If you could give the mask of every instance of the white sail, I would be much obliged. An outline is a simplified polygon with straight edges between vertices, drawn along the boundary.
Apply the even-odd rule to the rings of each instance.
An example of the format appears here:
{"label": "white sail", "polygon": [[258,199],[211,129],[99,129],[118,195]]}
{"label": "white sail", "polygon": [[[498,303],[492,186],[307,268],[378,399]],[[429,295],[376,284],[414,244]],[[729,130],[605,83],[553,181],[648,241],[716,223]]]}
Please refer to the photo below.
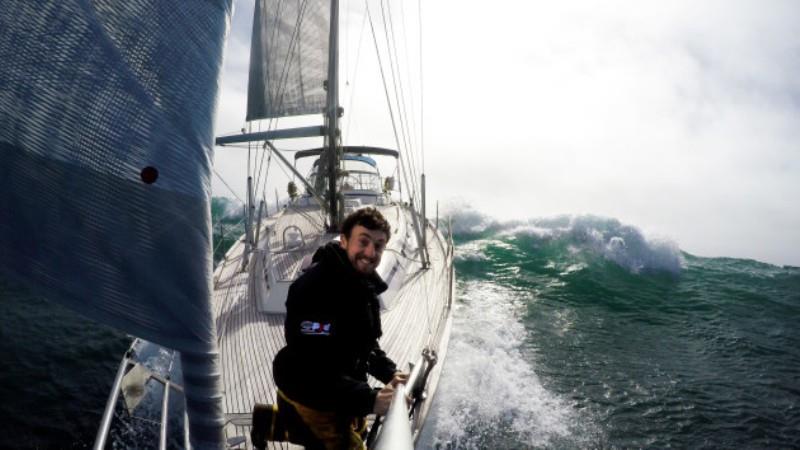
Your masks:
{"label": "white sail", "polygon": [[256,0],[251,45],[247,117],[247,121],[267,118],[322,113],[326,103],[324,83],[328,76],[328,49],[330,22],[330,0]]}
{"label": "white sail", "polygon": [[54,301],[62,303],[91,318],[182,352],[185,387],[194,447],[217,446],[221,439],[219,375],[216,369],[216,335],[209,305],[211,284],[210,217],[210,166],[212,157],[213,121],[224,40],[231,12],[230,0],[162,1],[153,0],[32,2],[25,0],[5,0],[0,7],[0,234],[0,271]]}

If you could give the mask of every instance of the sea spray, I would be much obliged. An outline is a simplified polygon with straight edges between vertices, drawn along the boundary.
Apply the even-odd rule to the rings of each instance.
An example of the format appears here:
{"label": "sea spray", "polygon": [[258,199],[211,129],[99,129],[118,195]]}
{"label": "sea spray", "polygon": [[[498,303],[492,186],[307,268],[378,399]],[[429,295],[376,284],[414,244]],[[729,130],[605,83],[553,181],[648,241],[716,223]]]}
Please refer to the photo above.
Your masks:
{"label": "sea spray", "polygon": [[588,435],[575,431],[587,428],[581,424],[581,415],[567,400],[544,389],[534,370],[535,357],[525,349],[526,331],[518,319],[525,306],[524,294],[494,284],[471,281],[459,285],[460,300],[456,307],[456,319],[443,380],[438,391],[428,432],[423,438],[423,447],[456,448],[499,448],[548,447],[556,443],[570,442],[577,447]]}

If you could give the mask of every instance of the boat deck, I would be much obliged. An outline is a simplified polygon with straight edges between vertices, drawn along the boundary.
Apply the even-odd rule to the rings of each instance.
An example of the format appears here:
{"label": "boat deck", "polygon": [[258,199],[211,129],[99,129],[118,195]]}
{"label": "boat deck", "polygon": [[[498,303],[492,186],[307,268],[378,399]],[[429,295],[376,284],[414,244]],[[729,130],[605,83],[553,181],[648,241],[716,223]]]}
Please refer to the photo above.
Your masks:
{"label": "boat deck", "polygon": [[[247,439],[239,448],[252,448],[249,440],[251,411],[255,403],[276,403],[276,392],[272,372],[272,361],[275,355],[284,345],[284,314],[268,314],[259,312],[248,288],[248,272],[242,270],[242,254],[245,245],[241,239],[231,249],[216,270],[213,300],[213,309],[217,324],[224,394],[224,409],[229,421],[225,431],[228,438],[242,436]],[[406,277],[397,294],[382,314],[383,335],[380,344],[390,357],[404,370],[408,370],[409,363],[417,360],[425,346],[437,351],[450,313],[452,255],[443,235],[428,225],[428,250],[431,262],[430,269],[423,269],[418,253],[406,251],[407,246],[401,243],[405,236],[393,237],[386,252],[396,252],[399,258],[407,258]],[[304,250],[280,254],[281,279],[296,279],[302,258],[334,236],[313,232],[319,229],[318,222],[306,213],[285,209],[281,214],[262,223],[261,238],[269,240],[270,250],[277,253],[283,246],[282,230],[291,225],[303,230]],[[411,220],[408,211],[400,206],[388,206],[379,208],[393,226],[400,230]],[[289,448],[287,444],[271,444],[273,448]],[[379,383],[371,378],[371,384]]]}

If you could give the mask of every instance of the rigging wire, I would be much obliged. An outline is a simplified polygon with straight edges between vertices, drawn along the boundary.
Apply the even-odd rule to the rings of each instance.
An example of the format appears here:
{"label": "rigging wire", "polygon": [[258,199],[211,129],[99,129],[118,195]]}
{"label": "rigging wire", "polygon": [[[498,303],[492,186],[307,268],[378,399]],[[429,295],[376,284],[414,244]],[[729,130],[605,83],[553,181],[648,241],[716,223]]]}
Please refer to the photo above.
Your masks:
{"label": "rigging wire", "polygon": [[[416,132],[416,127],[417,123],[415,119],[415,113],[416,111],[413,92],[413,86],[411,72],[411,67],[408,46],[408,33],[406,25],[406,14],[404,6],[404,2],[400,2],[401,27],[403,38],[403,45],[407,72],[406,75],[411,93],[408,96],[411,107],[412,114],[410,115],[411,119],[411,128],[412,138],[418,139],[415,143],[416,148],[420,148],[420,143],[421,135]],[[424,173],[424,163],[422,172]]]}
{"label": "rigging wire", "polygon": [[[389,28],[387,24],[385,10],[383,0],[381,0],[380,5],[383,23],[387,49],[387,56],[390,68],[390,77],[395,97],[396,105],[400,126],[400,134],[403,138],[403,142],[405,146],[403,153],[408,159],[411,171],[410,175],[413,181],[416,177],[413,157],[413,153],[409,150],[408,145],[407,133],[405,129],[405,123],[398,90],[398,80],[395,74],[395,66],[392,51],[392,42],[389,36]],[[412,201],[416,200],[416,190],[412,190]]]}
{"label": "rigging wire", "polygon": [[[388,32],[387,37],[387,47],[390,59],[393,57],[393,69],[396,73],[395,91],[397,98],[397,106],[399,114],[401,115],[402,123],[406,130],[407,142],[407,148],[405,153],[408,155],[410,163],[411,177],[414,183],[411,198],[420,209],[422,204],[421,199],[422,193],[416,183],[420,182],[421,178],[418,169],[418,155],[414,148],[416,135],[414,128],[414,120],[408,113],[408,109],[406,103],[406,98],[413,98],[413,95],[406,95],[400,68],[400,60],[396,35],[394,29],[394,22],[392,19],[392,13],[388,14],[388,21],[382,7],[382,12],[384,15],[384,24],[385,28]],[[405,62],[410,66],[408,63],[408,57]],[[399,95],[396,93],[399,87]],[[404,34],[404,39],[408,34]],[[408,136],[409,133],[414,136]],[[411,86],[410,79],[408,81]]]}
{"label": "rigging wire", "polygon": [[[387,103],[389,106],[389,112],[395,139],[398,149],[402,148],[400,144],[398,133],[393,111],[391,107],[391,102],[382,62],[380,55],[379,48],[373,22],[370,13],[368,0],[365,1],[367,14],[371,29],[374,43],[375,43],[376,54],[381,75],[383,81],[384,91]],[[408,180],[408,170],[404,159],[401,152],[399,156],[403,168],[402,172],[407,186],[409,185]],[[414,189],[413,184],[410,189]]]}
{"label": "rigging wire", "polygon": [[403,86],[403,82],[399,67],[400,62],[398,54],[393,22],[390,13],[387,20],[383,1],[381,1],[381,11],[384,24],[384,30],[387,42],[387,52],[394,79],[393,83],[396,101],[396,105],[400,119],[401,130],[406,146],[406,151],[409,155],[412,169],[412,178],[416,182],[419,178],[416,166],[416,159],[414,151],[412,147],[412,139],[409,135],[408,117]]}
{"label": "rigging wire", "polygon": [[[212,255],[215,254],[222,244],[224,239],[224,228],[226,227],[221,227],[222,229],[223,230],[219,241],[215,247],[213,251]],[[243,224],[243,223],[245,219],[243,216],[239,221],[232,225],[228,225],[228,229],[235,228]],[[218,223],[222,226],[222,218],[220,218]],[[212,230],[212,236],[213,234],[213,228]]]}
{"label": "rigging wire", "polygon": [[[401,167],[404,179],[407,186],[407,195],[412,204],[418,204],[417,185],[413,182],[415,175],[415,171],[413,163],[413,155],[407,149],[401,152],[400,157]],[[382,66],[377,36],[373,29],[373,37],[376,48],[376,52],[383,81],[384,89],[396,139],[399,151],[403,149],[397,136],[397,127],[394,118],[394,110],[389,92],[389,88]],[[388,51],[389,57],[391,62],[391,51]],[[387,36],[387,48],[389,48],[388,35]],[[394,84],[395,88],[395,95],[397,96],[396,84]],[[369,15],[371,27],[372,26],[371,15]],[[401,113],[399,106],[397,114]],[[410,175],[412,182],[407,179]],[[386,23],[384,19],[384,30]],[[405,131],[401,128],[401,133]],[[393,76],[393,73],[389,75]]]}
{"label": "rigging wire", "polygon": [[[358,68],[360,61],[360,57],[364,33],[366,26],[366,15],[362,19],[361,31],[360,31],[355,63],[353,69],[353,79],[351,85],[350,98],[349,100],[348,111],[352,111],[353,102],[355,98],[356,78],[358,74]],[[348,135],[353,115],[354,114],[348,114],[347,118],[347,122],[345,126],[344,135]]]}
{"label": "rigging wire", "polygon": [[[424,167],[424,158],[415,152],[416,140],[415,122],[408,112],[406,91],[399,67],[399,52],[392,18],[386,19],[386,6],[381,2],[381,13],[383,19],[387,50],[391,72],[387,81],[387,74],[384,70],[377,37],[368,4],[366,5],[367,13],[362,22],[358,48],[354,70],[354,79],[357,74],[364,31],[368,19],[374,41],[396,143],[399,149],[404,149],[400,158],[400,165],[396,166],[396,171],[402,170],[408,197],[419,206],[420,193],[416,182],[418,165]],[[289,75],[289,67],[298,56],[299,34],[308,6],[308,1],[304,0],[299,8],[299,12],[289,44],[289,50],[284,56],[284,64],[279,79],[277,94],[279,105],[284,101]],[[268,158],[266,174],[264,170],[265,149],[259,159],[248,147],[248,174],[254,166],[259,169],[255,173],[255,191],[266,191],[270,160]],[[396,102],[393,108],[388,83],[391,82]],[[277,118],[269,118],[267,129],[277,126]],[[407,32],[404,31],[404,49],[408,60]],[[352,122],[352,115],[349,115],[346,129],[347,133]],[[403,30],[405,30],[405,15],[403,17]],[[410,100],[413,110],[414,106],[412,95]],[[351,95],[350,102],[352,106],[354,95]],[[415,181],[409,182],[409,175]],[[420,85],[423,78],[420,72]],[[259,120],[259,129],[263,122]],[[420,155],[424,154],[420,146]],[[419,17],[422,14],[420,5]],[[279,9],[283,6],[279,1]],[[422,33],[420,21],[420,37]],[[273,26],[273,33],[277,32]],[[420,70],[422,65],[420,60]]]}
{"label": "rigging wire", "polygon": [[423,32],[422,9],[422,0],[418,0],[419,32],[419,78],[420,100],[420,150],[422,162],[422,172],[425,173],[424,142],[424,102],[423,71]]}
{"label": "rigging wire", "polygon": [[[399,60],[393,22],[389,14],[388,28],[391,34],[391,41],[387,33],[387,45],[392,44],[389,48],[389,57],[391,62],[392,51],[394,51],[394,58],[399,67]],[[408,117],[405,100],[406,97],[403,88],[403,82],[398,66],[397,73],[397,78],[395,88],[399,83],[400,97],[397,101],[398,112]],[[429,293],[426,289],[424,292],[425,300],[425,311],[427,328],[429,339],[431,338],[432,334],[430,303],[430,297]],[[414,179],[417,180],[418,176],[416,172],[416,167],[415,154],[412,148],[406,147],[411,156],[411,163]],[[426,227],[426,222],[423,216],[422,227]],[[422,272],[421,276],[429,275],[431,274]],[[384,12],[383,3],[381,3],[382,11],[382,15]],[[384,26],[386,27],[386,20],[384,14]],[[421,207],[421,203],[417,203],[417,207]],[[422,254],[427,254],[427,248]],[[420,191],[419,196],[423,195]],[[405,61],[408,62],[407,56]],[[401,105],[400,99],[403,100]],[[415,134],[412,129],[411,133]]]}
{"label": "rigging wire", "polygon": [[212,167],[213,172],[228,189],[233,195],[237,200],[243,204],[246,204],[236,193],[224,179],[216,170],[216,169]]}

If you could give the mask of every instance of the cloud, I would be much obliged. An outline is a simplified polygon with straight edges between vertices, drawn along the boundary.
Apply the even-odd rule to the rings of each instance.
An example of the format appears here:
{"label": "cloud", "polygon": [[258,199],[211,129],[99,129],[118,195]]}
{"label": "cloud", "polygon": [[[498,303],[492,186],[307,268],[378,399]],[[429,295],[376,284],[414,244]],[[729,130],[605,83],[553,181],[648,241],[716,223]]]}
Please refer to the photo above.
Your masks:
{"label": "cloud", "polygon": [[[771,2],[768,8],[756,1],[664,2],[510,2],[445,1],[423,4],[425,156],[430,199],[463,197],[477,208],[501,219],[584,213],[610,216],[675,239],[685,249],[696,254],[752,257],[772,262],[800,265],[800,211],[793,203],[800,193],[800,74],[800,35],[795,30],[800,4],[790,1]],[[357,114],[347,134],[359,143],[395,146],[385,111],[383,94],[368,58],[374,52],[369,34],[362,43],[361,64],[354,83],[344,91],[362,93],[345,112]],[[239,103],[242,90],[223,90],[223,109],[229,97]],[[363,23],[349,19],[352,42]]]}

